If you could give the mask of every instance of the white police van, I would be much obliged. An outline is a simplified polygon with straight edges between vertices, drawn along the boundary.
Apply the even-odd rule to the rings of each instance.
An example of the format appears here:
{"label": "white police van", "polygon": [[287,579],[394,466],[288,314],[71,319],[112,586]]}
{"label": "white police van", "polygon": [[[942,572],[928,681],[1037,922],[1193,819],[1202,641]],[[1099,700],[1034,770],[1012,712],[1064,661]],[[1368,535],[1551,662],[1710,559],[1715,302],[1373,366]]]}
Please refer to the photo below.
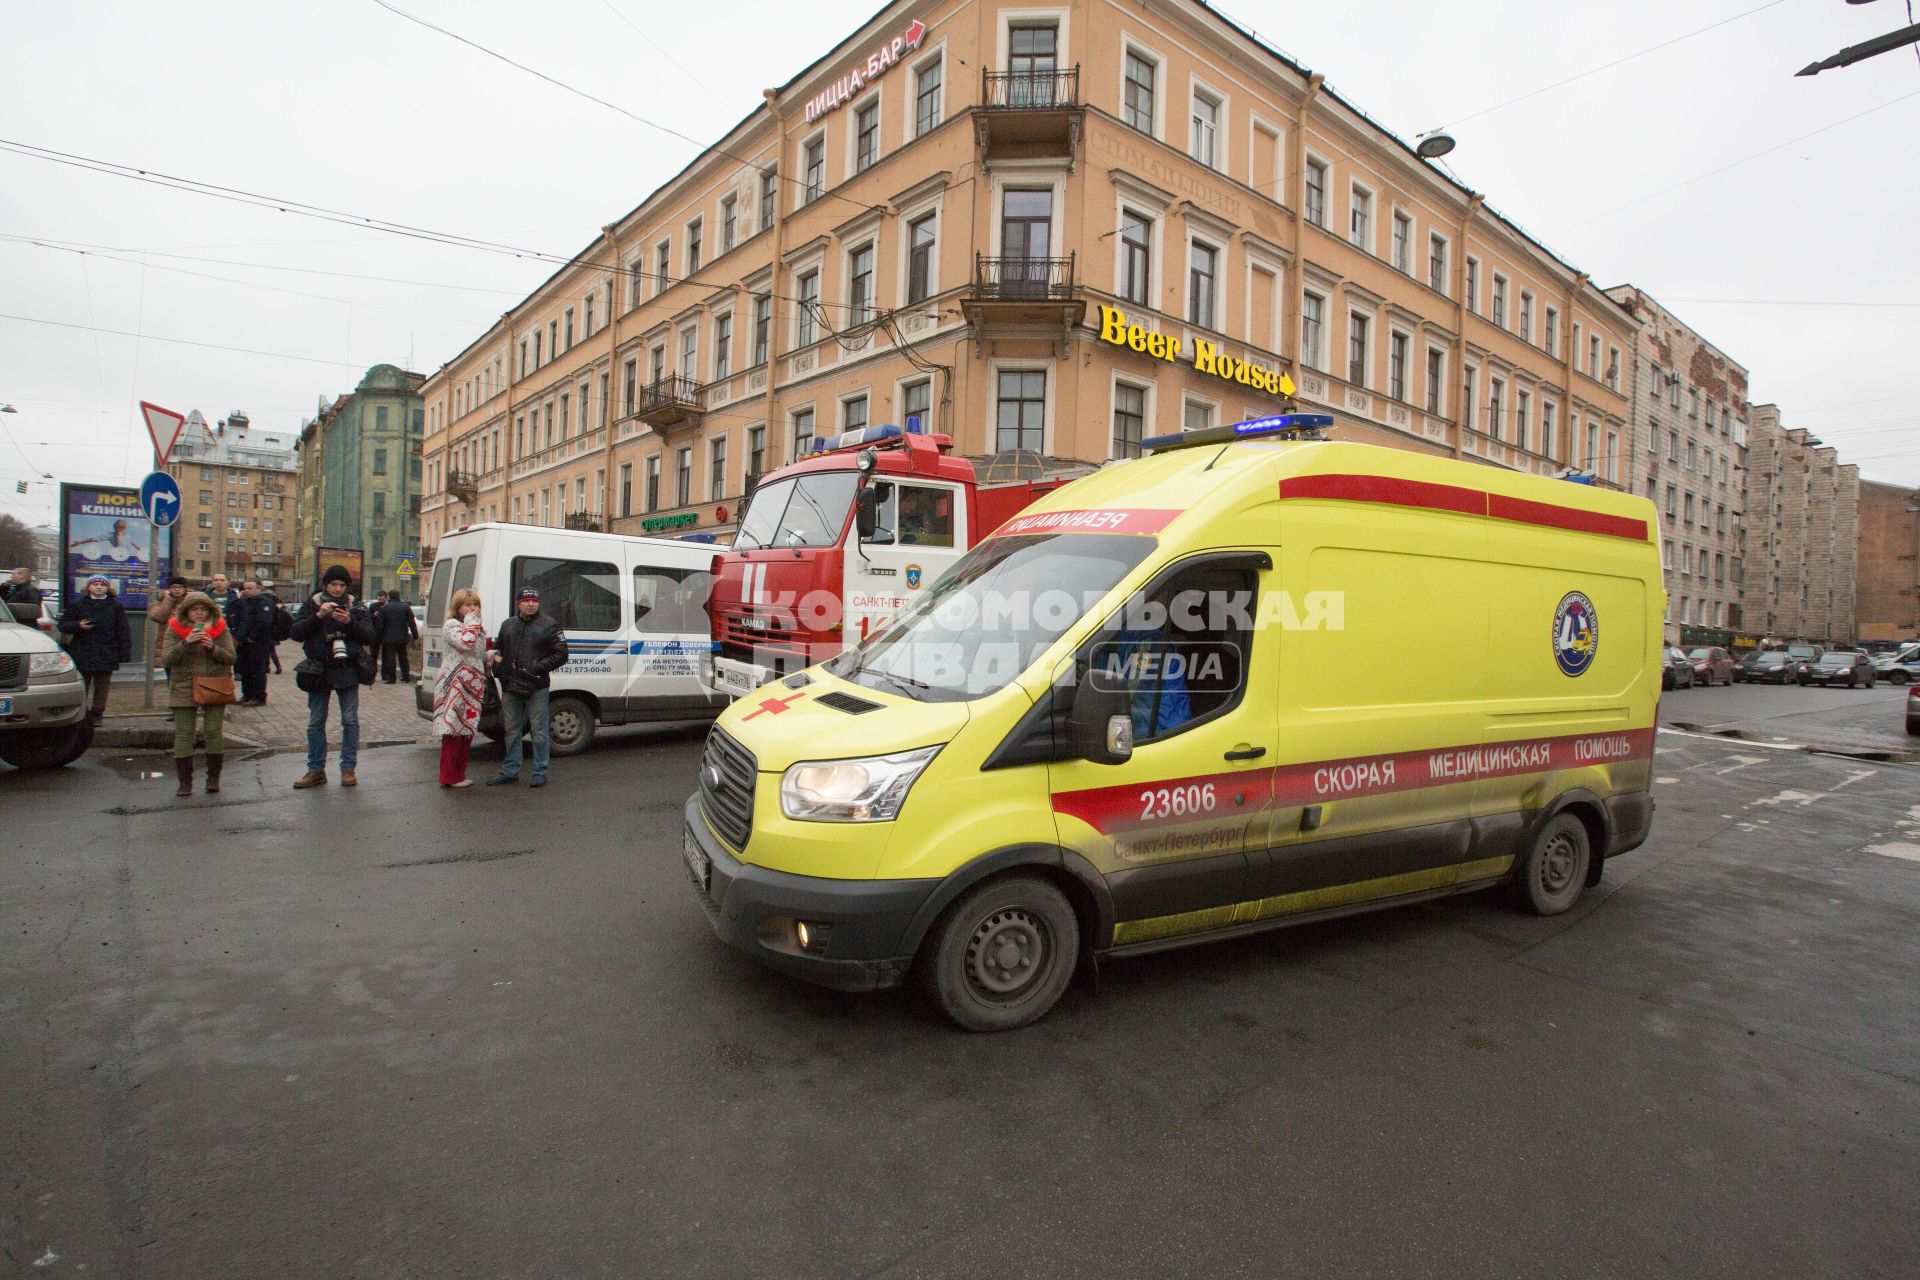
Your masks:
{"label": "white police van", "polygon": [[[709,544],[501,523],[481,523],[447,535],[439,543],[429,585],[422,635],[423,671],[416,683],[416,710],[431,718],[436,684],[447,649],[441,632],[453,594],[464,588],[479,592],[487,634],[496,637],[519,591],[529,585],[540,592],[542,609],[564,627],[570,660],[552,676],[550,710],[551,750],[557,756],[584,751],[599,725],[711,719],[728,701],[709,691],[710,625],[706,609],[713,549]],[[497,693],[491,683],[479,728],[496,739],[501,731]]]}

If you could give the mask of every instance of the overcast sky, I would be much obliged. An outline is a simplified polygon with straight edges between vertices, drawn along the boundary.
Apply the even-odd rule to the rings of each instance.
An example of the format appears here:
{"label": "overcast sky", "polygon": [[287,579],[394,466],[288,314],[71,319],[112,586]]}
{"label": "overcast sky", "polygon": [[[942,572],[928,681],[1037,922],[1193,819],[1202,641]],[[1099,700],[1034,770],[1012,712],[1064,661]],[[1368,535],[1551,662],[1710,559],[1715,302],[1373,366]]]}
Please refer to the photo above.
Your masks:
{"label": "overcast sky", "polygon": [[[1537,0],[1347,0],[1328,6],[1238,0],[1226,7],[1403,137],[1443,123],[1457,134],[1456,175],[1601,284],[1638,283],[1752,371],[1752,399],[1781,403],[1790,424],[1812,428],[1871,478],[1920,486],[1915,343],[1920,337],[1920,164],[1920,58],[1911,49],[1813,78],[1792,78],[1798,66],[1908,22],[1901,0],[1849,6],[1838,0],[1612,0],[1602,5],[1539,4]],[[0,138],[548,252],[571,253],[692,158],[695,147],[572,96],[365,1],[201,0],[191,4],[69,0],[8,6]],[[289,429],[379,361],[431,372],[551,271],[549,265],[307,220],[0,152],[0,234],[113,247],[123,262],[0,240],[0,313],[144,335],[142,339],[0,318],[0,430],[0,510],[50,520],[56,489],[20,480],[133,481],[146,470],[138,398],[216,418],[243,408],[257,429]],[[393,0],[397,5],[705,142],[870,15],[878,0],[735,0],[699,6],[644,0]],[[1483,109],[1730,17],[1727,25],[1473,119]],[[251,349],[264,355],[174,345],[159,337]]]}

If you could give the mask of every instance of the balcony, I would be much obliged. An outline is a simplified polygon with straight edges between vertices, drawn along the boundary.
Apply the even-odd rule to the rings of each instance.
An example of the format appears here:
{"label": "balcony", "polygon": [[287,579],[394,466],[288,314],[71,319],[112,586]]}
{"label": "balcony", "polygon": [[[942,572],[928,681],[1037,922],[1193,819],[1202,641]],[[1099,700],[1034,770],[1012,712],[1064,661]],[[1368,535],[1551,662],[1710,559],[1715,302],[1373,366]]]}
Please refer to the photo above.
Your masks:
{"label": "balcony", "polygon": [[586,512],[574,512],[567,515],[564,527],[570,530],[592,532],[604,532],[601,521],[596,513]]}
{"label": "balcony", "polygon": [[1076,151],[1085,113],[1079,95],[1079,68],[1038,71],[983,71],[981,105],[974,118],[980,147],[988,160],[1072,157]]}
{"label": "balcony", "polygon": [[705,388],[698,382],[680,375],[668,375],[641,388],[634,416],[654,427],[661,428],[683,424],[699,416],[704,410]]}
{"label": "balcony", "polygon": [[977,254],[973,286],[962,300],[963,314],[976,326],[1033,325],[1073,325],[1081,319],[1086,305],[1076,286],[1076,254],[1061,258],[1014,257],[989,257]]}
{"label": "balcony", "polygon": [[470,506],[476,502],[478,493],[478,476],[470,472],[452,470],[447,473],[445,491],[448,495]]}

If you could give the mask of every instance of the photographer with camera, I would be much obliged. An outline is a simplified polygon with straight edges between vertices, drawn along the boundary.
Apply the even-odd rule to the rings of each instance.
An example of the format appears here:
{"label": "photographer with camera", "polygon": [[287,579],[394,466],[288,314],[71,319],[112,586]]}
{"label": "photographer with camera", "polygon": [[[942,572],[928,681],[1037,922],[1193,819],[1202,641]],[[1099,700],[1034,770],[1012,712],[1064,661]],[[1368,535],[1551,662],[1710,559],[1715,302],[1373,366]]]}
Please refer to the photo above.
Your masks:
{"label": "photographer with camera", "polygon": [[326,784],[328,706],[333,697],[339,701],[341,732],[341,786],[355,786],[359,731],[358,708],[360,684],[372,682],[374,630],[367,610],[348,591],[351,578],[347,568],[336,563],[323,573],[322,589],[301,606],[293,621],[290,638],[302,644],[305,657],[296,668],[296,684],[308,695],[307,772],[292,785],[299,790]]}
{"label": "photographer with camera", "polygon": [[546,785],[549,762],[549,690],[551,673],[567,663],[569,655],[565,634],[558,621],[541,611],[539,591],[532,587],[522,587],[516,596],[516,612],[503,623],[493,650],[487,655],[490,671],[499,681],[506,750],[499,773],[487,781],[489,786],[517,783],[522,761],[522,735],[530,729],[533,742],[531,788]]}

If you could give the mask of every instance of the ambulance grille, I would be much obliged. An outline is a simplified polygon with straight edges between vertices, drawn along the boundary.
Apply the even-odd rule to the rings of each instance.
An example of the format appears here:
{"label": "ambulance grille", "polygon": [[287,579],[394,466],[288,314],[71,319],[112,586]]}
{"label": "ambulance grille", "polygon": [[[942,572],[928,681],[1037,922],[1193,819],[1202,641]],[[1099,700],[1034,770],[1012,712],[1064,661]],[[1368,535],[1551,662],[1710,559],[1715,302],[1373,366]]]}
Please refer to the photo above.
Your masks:
{"label": "ambulance grille", "polygon": [[703,811],[717,833],[736,850],[744,850],[751,834],[757,762],[749,751],[717,727],[709,733],[700,771],[699,791]]}
{"label": "ambulance grille", "polygon": [[853,715],[857,715],[881,709],[882,704],[842,692],[837,691],[819,696],[816,700],[819,704]]}

